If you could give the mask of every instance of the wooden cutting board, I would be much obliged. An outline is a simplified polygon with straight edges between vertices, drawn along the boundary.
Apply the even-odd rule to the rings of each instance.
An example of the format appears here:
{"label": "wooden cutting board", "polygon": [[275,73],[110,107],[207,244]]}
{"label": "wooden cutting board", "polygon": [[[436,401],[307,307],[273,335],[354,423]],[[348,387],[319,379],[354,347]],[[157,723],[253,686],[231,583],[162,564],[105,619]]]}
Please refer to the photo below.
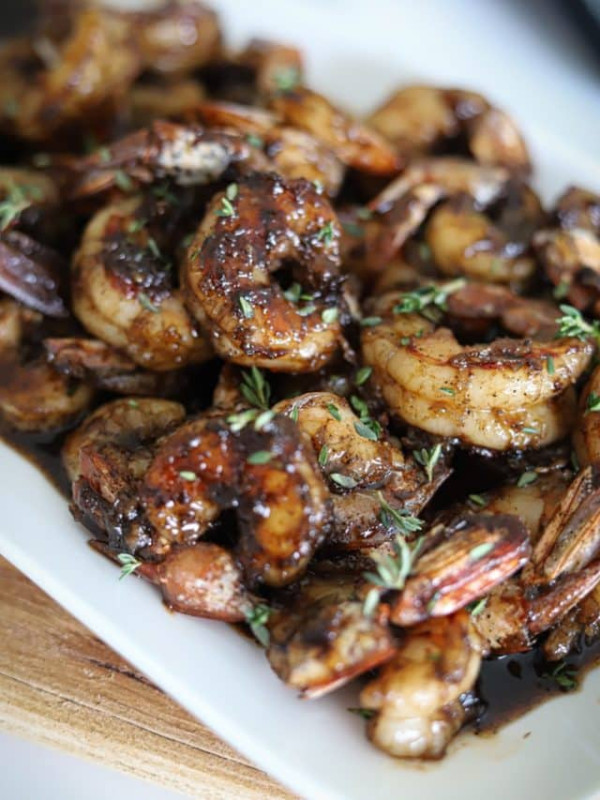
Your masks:
{"label": "wooden cutting board", "polygon": [[203,800],[291,800],[292,796],[204,727],[4,560],[0,560],[0,730],[53,746]]}

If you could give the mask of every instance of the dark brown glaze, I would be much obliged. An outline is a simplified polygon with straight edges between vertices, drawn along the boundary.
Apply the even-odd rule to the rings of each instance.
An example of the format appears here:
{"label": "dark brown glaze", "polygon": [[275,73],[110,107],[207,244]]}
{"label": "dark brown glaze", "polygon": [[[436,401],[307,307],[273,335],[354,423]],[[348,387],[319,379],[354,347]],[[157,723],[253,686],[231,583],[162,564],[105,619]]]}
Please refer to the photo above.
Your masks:
{"label": "dark brown glaze", "polygon": [[[213,345],[218,354],[234,363],[264,367],[277,371],[315,371],[332,358],[338,348],[341,336],[340,319],[324,322],[322,315],[326,309],[339,309],[341,281],[339,271],[339,228],[336,216],[328,200],[305,180],[286,181],[277,175],[256,173],[240,181],[229,212],[223,212],[224,194],[217,194],[209,205],[205,218],[190,246],[181,277],[187,303],[194,315],[210,332]],[[287,298],[272,273],[288,265],[293,277],[312,298],[301,307]]]}

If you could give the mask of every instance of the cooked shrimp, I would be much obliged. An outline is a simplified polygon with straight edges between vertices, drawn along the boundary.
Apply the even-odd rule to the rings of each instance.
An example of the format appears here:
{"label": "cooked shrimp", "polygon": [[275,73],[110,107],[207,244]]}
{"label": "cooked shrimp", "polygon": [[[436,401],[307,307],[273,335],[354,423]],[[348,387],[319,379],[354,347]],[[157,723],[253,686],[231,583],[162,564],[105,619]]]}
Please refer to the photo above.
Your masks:
{"label": "cooked shrimp", "polygon": [[270,103],[271,107],[282,116],[286,124],[307,131],[330,147],[344,164],[361,172],[376,175],[391,175],[397,172],[401,164],[392,147],[381,135],[364,124],[352,118],[331,104],[325,97],[304,87],[297,86],[291,89],[274,94]]}
{"label": "cooked shrimp", "polygon": [[190,72],[203,66],[219,54],[221,42],[221,35],[218,18],[215,12],[197,0],[168,0],[156,10],[152,9],[133,12],[121,12],[122,16],[128,20],[135,37],[144,66],[148,69],[161,73],[170,75]]}
{"label": "cooked shrimp", "polygon": [[242,622],[252,607],[251,597],[243,582],[243,576],[232,554],[222,547],[213,543],[198,542],[194,545],[171,551],[162,562],[141,564],[137,571],[140,575],[158,585],[162,592],[166,605],[173,610],[192,615],[231,622]]}
{"label": "cooked shrimp", "polygon": [[600,583],[595,589],[586,596],[549,634],[542,646],[544,657],[550,661],[561,660],[567,656],[571,650],[577,648],[582,640],[589,644],[600,635]]}
{"label": "cooked shrimp", "polygon": [[488,345],[461,346],[448,328],[437,328],[421,315],[410,313],[394,313],[394,308],[403,296],[391,293],[377,301],[372,310],[383,319],[380,324],[362,330],[362,349],[365,362],[374,368],[373,376],[390,408],[405,421],[436,435],[459,437],[465,443],[502,450],[544,445],[563,437],[571,427],[574,401],[571,386],[588,366],[593,350],[591,342],[573,338],[555,340],[550,342],[500,339]]}
{"label": "cooked shrimp", "polygon": [[166,553],[174,543],[192,544],[199,539],[226,508],[237,508],[241,535],[238,547],[238,556],[249,584],[264,583],[276,587],[290,583],[304,571],[315,550],[327,534],[330,513],[328,494],[312,455],[292,423],[280,417],[266,424],[258,431],[250,427],[235,436],[222,417],[207,415],[191,421],[177,430],[162,443],[144,478],[141,494],[147,517],[154,527],[160,548]]}
{"label": "cooked shrimp", "polygon": [[[330,360],[337,351],[342,339],[338,306],[340,295],[338,223],[330,204],[306,180],[286,181],[273,174],[254,174],[214,197],[190,246],[182,268],[181,279],[188,306],[196,318],[209,331],[215,351],[227,360],[238,364],[265,367],[274,371],[305,372],[315,371]],[[297,298],[284,291],[271,274],[288,264],[294,277],[303,284]]]}
{"label": "cooked shrimp", "polygon": [[131,134],[81,160],[74,170],[79,177],[72,189],[73,199],[96,194],[112,188],[123,180],[123,172],[129,178],[133,189],[136,182],[143,185],[168,177],[183,187],[208,184],[221,178],[229,167],[246,170],[269,168],[269,162],[258,149],[250,145],[245,138],[235,133],[213,130],[207,131],[197,125],[184,125],[160,120],[154,122],[150,127]]}
{"label": "cooked shrimp", "polygon": [[273,612],[269,620],[270,645],[267,654],[271,667],[284,682],[301,692],[303,697],[314,699],[338,688],[357,676],[389,660],[394,654],[396,647],[390,629],[376,619],[364,615],[362,603],[353,578],[329,576],[321,578],[311,576],[302,583],[299,590],[292,599]]}
{"label": "cooked shrimp", "polygon": [[460,702],[461,696],[473,689],[481,665],[482,651],[480,640],[467,612],[460,611],[453,615],[429,620],[408,630],[400,641],[396,655],[382,668],[378,676],[367,684],[360,694],[361,707],[376,713],[367,726],[367,735],[376,746],[393,756],[404,757],[438,758],[443,755],[449,742],[464,722],[466,714]]}
{"label": "cooked shrimp", "polygon": [[48,360],[56,370],[67,376],[83,380],[98,388],[124,395],[140,395],[157,396],[172,395],[179,386],[179,374],[175,372],[159,373],[141,369],[137,364],[117,350],[104,342],[98,340],[73,337],[44,338],[43,344],[48,355]]}
{"label": "cooked shrimp", "polygon": [[168,80],[154,79],[136,82],[128,96],[131,124],[133,128],[150,127],[155,119],[180,119],[185,118],[200,104],[205,100],[205,92],[201,85],[192,79],[172,81]]}
{"label": "cooked shrimp", "polygon": [[287,178],[303,178],[321,185],[330,197],[334,197],[338,192],[344,176],[344,167],[331,148],[308,132],[281,125],[281,121],[275,114],[263,110],[237,104],[213,101],[209,103],[203,103],[195,109],[192,116],[197,117],[206,125],[234,129],[246,135],[247,139],[257,146],[263,146],[266,154],[277,171]]}
{"label": "cooked shrimp", "polygon": [[449,276],[464,275],[470,278],[496,283],[523,284],[531,278],[537,264],[528,249],[532,234],[541,224],[543,217],[540,202],[532,190],[523,185],[509,187],[499,218],[493,221],[476,208],[473,199],[463,195],[451,199],[434,210],[427,223],[425,239],[431,250],[433,260],[440,271]]}
{"label": "cooked shrimp", "polygon": [[4,232],[15,227],[31,235],[43,233],[47,216],[57,212],[59,197],[58,189],[54,181],[43,173],[29,169],[13,167],[1,167],[0,172],[0,231]]}
{"label": "cooked shrimp", "polygon": [[[40,48],[31,48],[28,62],[8,59],[3,77],[7,88],[3,92],[4,108],[11,107],[11,99],[18,110],[0,123],[4,127],[27,139],[44,140],[56,134],[68,125],[88,124],[91,118],[98,118],[109,109],[113,109],[132,83],[141,66],[138,52],[134,46],[131,26],[117,14],[97,8],[84,8],[74,17],[72,31],[57,49],[52,45],[44,49],[40,59]],[[33,63],[34,77],[29,74]]]}
{"label": "cooked shrimp", "polygon": [[600,196],[582,189],[570,188],[558,199],[554,213],[556,225],[540,231],[534,236],[533,243],[547,275],[551,282],[557,287],[556,291],[578,309],[584,310],[596,317],[600,316]]}
{"label": "cooked shrimp", "polygon": [[371,261],[387,263],[424,222],[432,208],[442,199],[459,194],[465,194],[472,198],[476,208],[483,209],[500,198],[508,184],[510,173],[504,168],[478,165],[465,159],[445,157],[426,159],[412,162],[404,172],[387,186],[369,205],[371,211],[381,215],[382,228],[370,243]]}
{"label": "cooked shrimp", "polygon": [[31,312],[12,300],[4,299],[0,301],[0,419],[11,428],[28,432],[58,431],[71,425],[88,407],[92,399],[93,391],[89,386],[61,375],[35,350],[30,354],[26,348],[29,329],[35,328],[40,321],[35,312]]}
{"label": "cooked shrimp", "polygon": [[0,236],[0,289],[28,307],[40,312],[46,316],[58,318],[68,316],[68,311],[63,298],[65,279],[69,267],[56,252],[17,231],[8,231]]}
{"label": "cooked shrimp", "polygon": [[444,540],[419,558],[402,591],[392,603],[390,619],[395,624],[403,626],[413,625],[430,617],[445,616],[454,612],[485,595],[520,569],[527,561],[530,551],[527,531],[523,523],[516,517],[509,515],[490,514],[468,514],[456,527],[444,530]]}
{"label": "cooked shrimp", "polygon": [[332,492],[333,514],[333,527],[323,548],[327,553],[373,547],[390,538],[392,534],[381,517],[384,506],[388,505],[406,514],[417,515],[451,472],[442,457],[438,462],[432,480],[428,481],[417,463],[405,457],[401,450],[381,434],[377,433],[377,428],[369,427],[355,414],[346,400],[330,392],[313,392],[288,400],[282,401],[273,407],[276,412],[292,415],[301,431],[310,437],[316,455]]}
{"label": "cooked shrimp", "polygon": [[254,79],[259,96],[267,97],[284,89],[294,87],[302,81],[304,68],[302,54],[298,48],[272,41],[260,39],[252,39],[245,50],[239,54],[238,61],[245,66],[249,67],[254,73]]}
{"label": "cooked shrimp", "polygon": [[72,486],[74,514],[93,521],[95,532],[107,538],[111,552],[132,552],[150,555],[154,558],[162,554],[153,546],[152,529],[144,518],[138,491],[138,484],[151,462],[157,439],[182,423],[185,417],[185,409],[179,403],[152,398],[117,399],[98,407],[66,440],[62,453],[63,462]]}
{"label": "cooked shrimp", "polygon": [[482,96],[474,92],[457,89],[445,89],[429,86],[414,85],[403,88],[391,96],[368,120],[373,127],[397,145],[401,154],[407,158],[434,152],[444,145],[451,145],[462,135],[466,137],[470,152],[479,163],[487,165],[500,165],[516,171],[529,171],[531,165],[526,145],[515,124],[506,113],[494,107]]}
{"label": "cooked shrimp", "polygon": [[184,307],[179,290],[173,287],[169,263],[153,235],[152,221],[146,219],[145,214],[152,212],[138,196],[110,204],[97,213],[87,225],[73,263],[72,300],[74,313],[90,333],[122,351],[141,367],[158,371],[170,370],[192,363],[199,363],[211,357],[211,350],[206,340]]}
{"label": "cooked shrimp", "polygon": [[578,423],[573,430],[573,441],[578,461],[584,467],[590,464],[600,463],[600,404],[600,367],[597,367],[590,377],[580,397]]}

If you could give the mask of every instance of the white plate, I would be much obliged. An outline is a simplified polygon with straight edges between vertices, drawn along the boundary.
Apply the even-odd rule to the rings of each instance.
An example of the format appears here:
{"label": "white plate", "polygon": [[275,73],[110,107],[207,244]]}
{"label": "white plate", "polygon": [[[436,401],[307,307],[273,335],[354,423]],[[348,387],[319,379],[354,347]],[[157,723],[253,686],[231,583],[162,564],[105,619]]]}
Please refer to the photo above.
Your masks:
{"label": "white plate", "polygon": [[[118,581],[116,568],[85,547],[86,533],[73,522],[63,498],[24,459],[1,445],[0,501],[3,511],[0,551],[67,609],[227,741],[296,792],[312,800],[389,800],[394,797],[432,799],[460,795],[463,800],[542,797],[546,800],[572,800],[592,797],[600,786],[600,669],[588,675],[582,692],[557,698],[508,726],[492,739],[463,736],[445,761],[425,767],[395,761],[374,750],[364,738],[363,723],[345,710],[357,703],[353,688],[316,702],[301,702],[272,675],[260,649],[224,625],[166,613],[152,587],[133,579]],[[586,64],[571,64],[568,81],[552,46],[525,36],[521,27],[509,29],[497,3],[398,3],[308,2],[301,6],[291,0],[255,0],[251,3],[223,0],[215,4],[223,10],[233,40],[239,42],[251,35],[278,37],[300,43],[307,53],[311,83],[358,110],[371,109],[394,85],[415,79],[467,85],[483,90],[517,115],[529,138],[540,175],[537,184],[546,196],[558,193],[566,183],[578,181],[593,188],[600,189],[597,140],[600,129],[600,112],[595,85],[572,79]]]}

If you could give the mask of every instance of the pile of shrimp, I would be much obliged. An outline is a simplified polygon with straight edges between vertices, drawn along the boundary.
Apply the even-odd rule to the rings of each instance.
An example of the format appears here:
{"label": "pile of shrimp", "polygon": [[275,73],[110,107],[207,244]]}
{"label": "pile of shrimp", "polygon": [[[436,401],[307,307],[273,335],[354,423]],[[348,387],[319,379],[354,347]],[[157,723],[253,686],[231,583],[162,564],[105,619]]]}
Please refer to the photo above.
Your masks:
{"label": "pile of shrimp", "polygon": [[595,368],[600,332],[600,195],[572,186],[547,209],[530,184],[531,164],[526,144],[511,117],[474,91],[418,85],[401,88],[364,120],[351,115],[305,84],[301,53],[291,46],[255,39],[239,52],[225,46],[217,14],[195,0],[171,0],[146,12],[120,12],[88,0],[44,2],[35,30],[1,49],[0,136],[5,163],[0,169],[0,414],[4,429],[45,439],[61,433],[73,515],[92,531],[94,547],[131,573],[155,585],[170,608],[183,613],[249,626],[276,674],[304,698],[317,698],[354,680],[369,740],[395,757],[438,758],[473,712],[482,660],[536,649],[560,671],[567,657],[600,632],[600,368]]}

